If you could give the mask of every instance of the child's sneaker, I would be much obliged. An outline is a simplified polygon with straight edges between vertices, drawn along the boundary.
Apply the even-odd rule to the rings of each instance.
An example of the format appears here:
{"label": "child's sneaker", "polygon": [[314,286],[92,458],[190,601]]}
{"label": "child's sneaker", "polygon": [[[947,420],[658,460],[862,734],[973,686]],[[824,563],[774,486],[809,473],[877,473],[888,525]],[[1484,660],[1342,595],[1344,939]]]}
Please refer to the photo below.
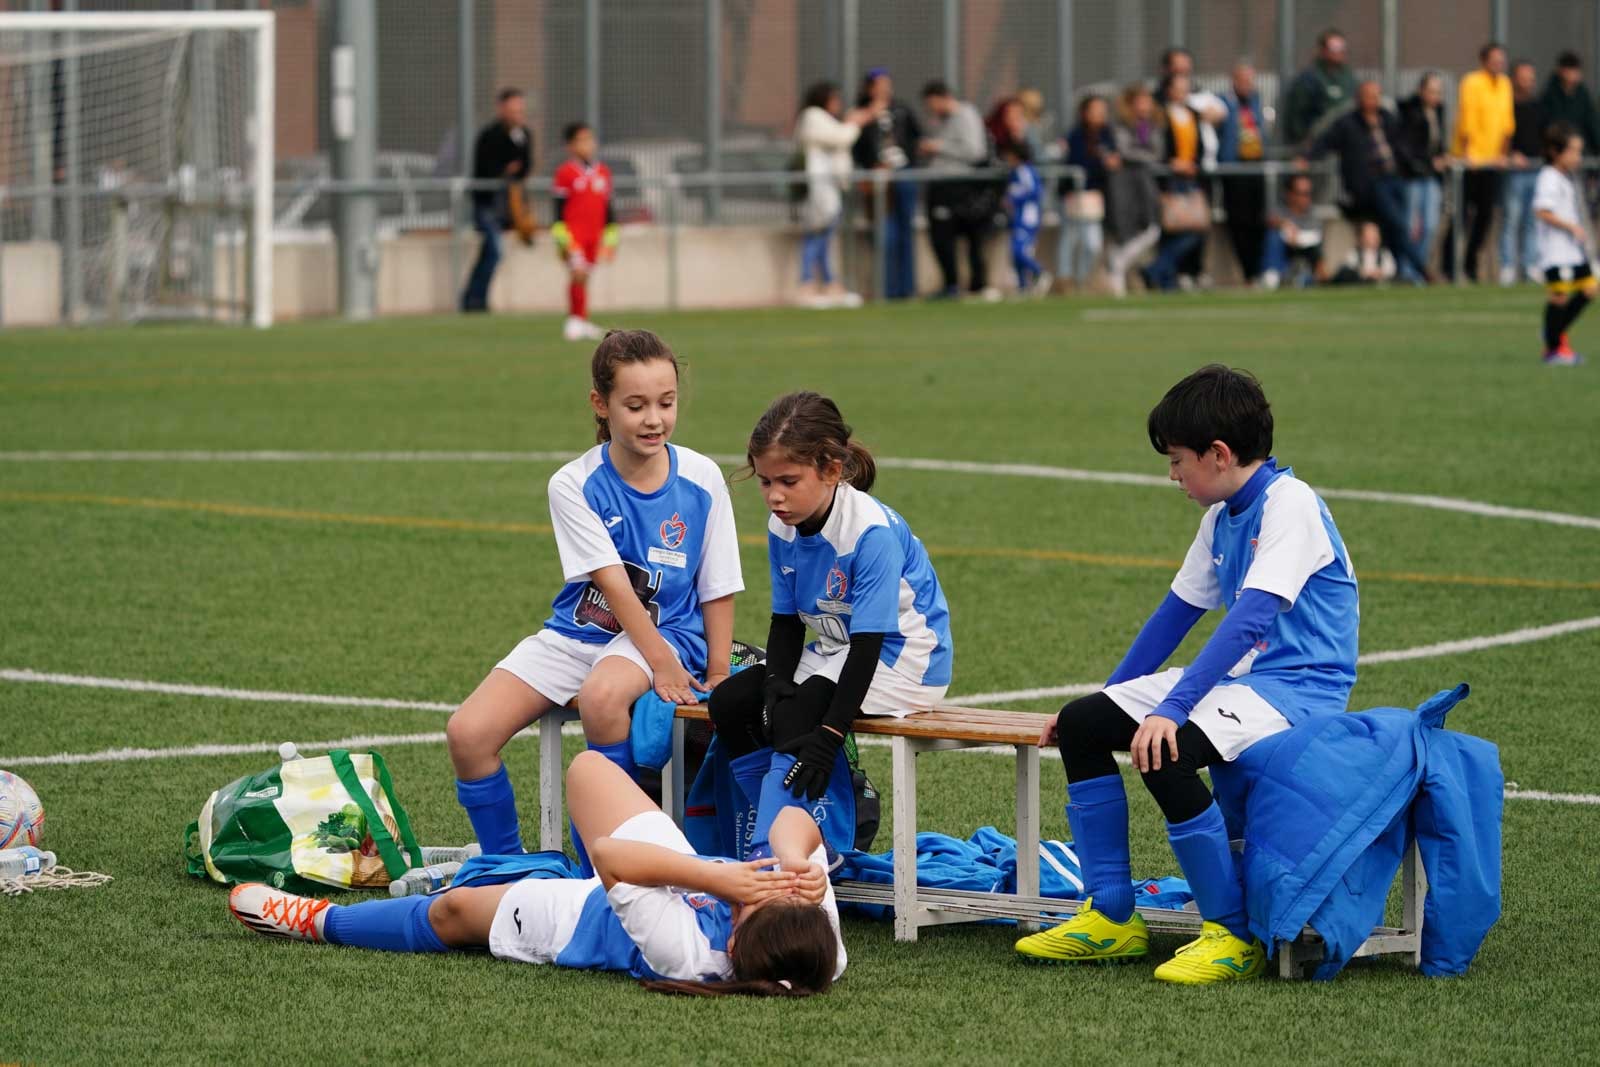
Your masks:
{"label": "child's sneaker", "polygon": [[1144,957],[1148,951],[1148,927],[1136,910],[1125,923],[1117,923],[1093,909],[1091,897],[1085,899],[1081,908],[1073,917],[1060,925],[1019,939],[1014,944],[1014,951],[1028,959],[1049,962],[1106,961]]}
{"label": "child's sneaker", "polygon": [[229,898],[229,908],[234,917],[246,926],[268,936],[316,942],[324,942],[323,927],[330,904],[328,900],[304,897],[282,891],[260,883],[246,883],[234,887]]}
{"label": "child's sneaker", "polygon": [[1545,365],[1560,366],[1577,366],[1583,363],[1582,357],[1569,348],[1558,348],[1545,351],[1541,360]]}
{"label": "child's sneaker", "polygon": [[1200,985],[1254,977],[1265,971],[1265,951],[1261,942],[1254,938],[1246,941],[1237,937],[1223,925],[1207,921],[1202,924],[1201,936],[1180,948],[1174,957],[1156,968],[1154,975],[1158,980],[1180,984]]}

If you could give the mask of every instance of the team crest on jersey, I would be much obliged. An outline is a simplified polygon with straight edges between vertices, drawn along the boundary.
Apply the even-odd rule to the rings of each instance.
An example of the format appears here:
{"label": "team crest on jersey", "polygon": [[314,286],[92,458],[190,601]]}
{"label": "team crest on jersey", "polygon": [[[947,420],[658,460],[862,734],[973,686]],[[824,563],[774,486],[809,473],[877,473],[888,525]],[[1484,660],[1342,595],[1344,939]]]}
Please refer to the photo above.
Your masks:
{"label": "team crest on jersey", "polygon": [[[614,635],[621,634],[623,629],[602,591],[591,580],[585,586],[573,610],[573,622],[579,626],[592,626]],[[628,561],[622,561],[632,587],[647,612],[653,625],[660,625],[660,606],[655,600],[661,585],[663,572],[646,570]]]}
{"label": "team crest on jersey", "polygon": [[669,549],[677,549],[683,542],[687,534],[687,524],[681,519],[679,514],[675,512],[671,518],[662,522],[659,529],[659,533],[662,544]]}
{"label": "team crest on jersey", "polygon": [[829,599],[837,601],[843,599],[848,589],[849,582],[847,577],[839,567],[835,566],[827,574],[826,592]]}

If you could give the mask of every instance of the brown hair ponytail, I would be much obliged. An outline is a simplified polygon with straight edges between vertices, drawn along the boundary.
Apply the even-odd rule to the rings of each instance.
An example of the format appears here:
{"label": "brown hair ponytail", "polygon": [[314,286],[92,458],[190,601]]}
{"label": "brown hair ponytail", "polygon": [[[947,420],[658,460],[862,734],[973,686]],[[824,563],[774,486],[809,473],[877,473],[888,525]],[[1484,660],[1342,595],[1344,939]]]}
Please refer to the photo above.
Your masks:
{"label": "brown hair ponytail", "polygon": [[869,450],[851,436],[852,431],[834,401],[815,392],[804,391],[787,394],[774,401],[754,427],[747,444],[747,469],[753,471],[755,459],[773,449],[780,449],[794,462],[806,464],[821,472],[836,462],[840,463],[843,480],[862,492],[869,491],[876,478],[876,464]]}
{"label": "brown hair ponytail", "polygon": [[[676,377],[680,371],[680,364],[672,350],[653,331],[641,330],[609,330],[594,352],[591,363],[592,388],[603,399],[608,399],[614,386],[616,372],[622,365],[641,363],[656,359],[664,359],[672,365]],[[604,416],[596,414],[596,443],[604,443],[610,440],[609,424]]]}
{"label": "brown hair ponytail", "polygon": [[832,920],[822,907],[797,900],[793,903],[776,901],[750,914],[738,927],[728,951],[733,972],[732,981],[710,982],[675,980],[653,980],[641,982],[644,988],[657,992],[710,997],[739,995],[782,997],[805,997],[826,992],[831,986],[837,965],[838,943]]}

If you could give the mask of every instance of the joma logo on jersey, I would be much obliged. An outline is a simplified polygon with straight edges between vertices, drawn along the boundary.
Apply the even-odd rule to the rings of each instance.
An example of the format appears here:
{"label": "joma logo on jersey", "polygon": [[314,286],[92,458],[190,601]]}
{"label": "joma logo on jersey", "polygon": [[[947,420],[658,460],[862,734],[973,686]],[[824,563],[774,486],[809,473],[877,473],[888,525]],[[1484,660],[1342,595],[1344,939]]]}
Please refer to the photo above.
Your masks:
{"label": "joma logo on jersey", "polygon": [[828,573],[826,585],[826,592],[829,599],[842,601],[848,589],[848,579],[841,569],[835,566]]}
{"label": "joma logo on jersey", "polygon": [[687,526],[677,512],[671,518],[662,522],[659,529],[660,538],[665,548],[676,549],[682,544],[687,534]]}

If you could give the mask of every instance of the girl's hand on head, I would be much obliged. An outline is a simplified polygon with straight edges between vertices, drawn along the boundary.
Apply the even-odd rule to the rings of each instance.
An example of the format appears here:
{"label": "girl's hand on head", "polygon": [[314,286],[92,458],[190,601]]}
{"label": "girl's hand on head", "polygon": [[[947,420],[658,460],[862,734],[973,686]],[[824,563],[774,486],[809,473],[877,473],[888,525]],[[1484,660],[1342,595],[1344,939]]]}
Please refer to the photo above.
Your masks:
{"label": "girl's hand on head", "polygon": [[822,866],[814,863],[808,863],[803,871],[799,872],[794,890],[795,894],[809,903],[819,905],[823,902],[828,886],[828,877]]}
{"label": "girl's hand on head", "polygon": [[740,863],[717,863],[720,890],[716,895],[729,903],[751,905],[776,897],[788,895],[796,889],[799,883],[799,876],[791,872],[775,869],[778,861],[774,855]]}

